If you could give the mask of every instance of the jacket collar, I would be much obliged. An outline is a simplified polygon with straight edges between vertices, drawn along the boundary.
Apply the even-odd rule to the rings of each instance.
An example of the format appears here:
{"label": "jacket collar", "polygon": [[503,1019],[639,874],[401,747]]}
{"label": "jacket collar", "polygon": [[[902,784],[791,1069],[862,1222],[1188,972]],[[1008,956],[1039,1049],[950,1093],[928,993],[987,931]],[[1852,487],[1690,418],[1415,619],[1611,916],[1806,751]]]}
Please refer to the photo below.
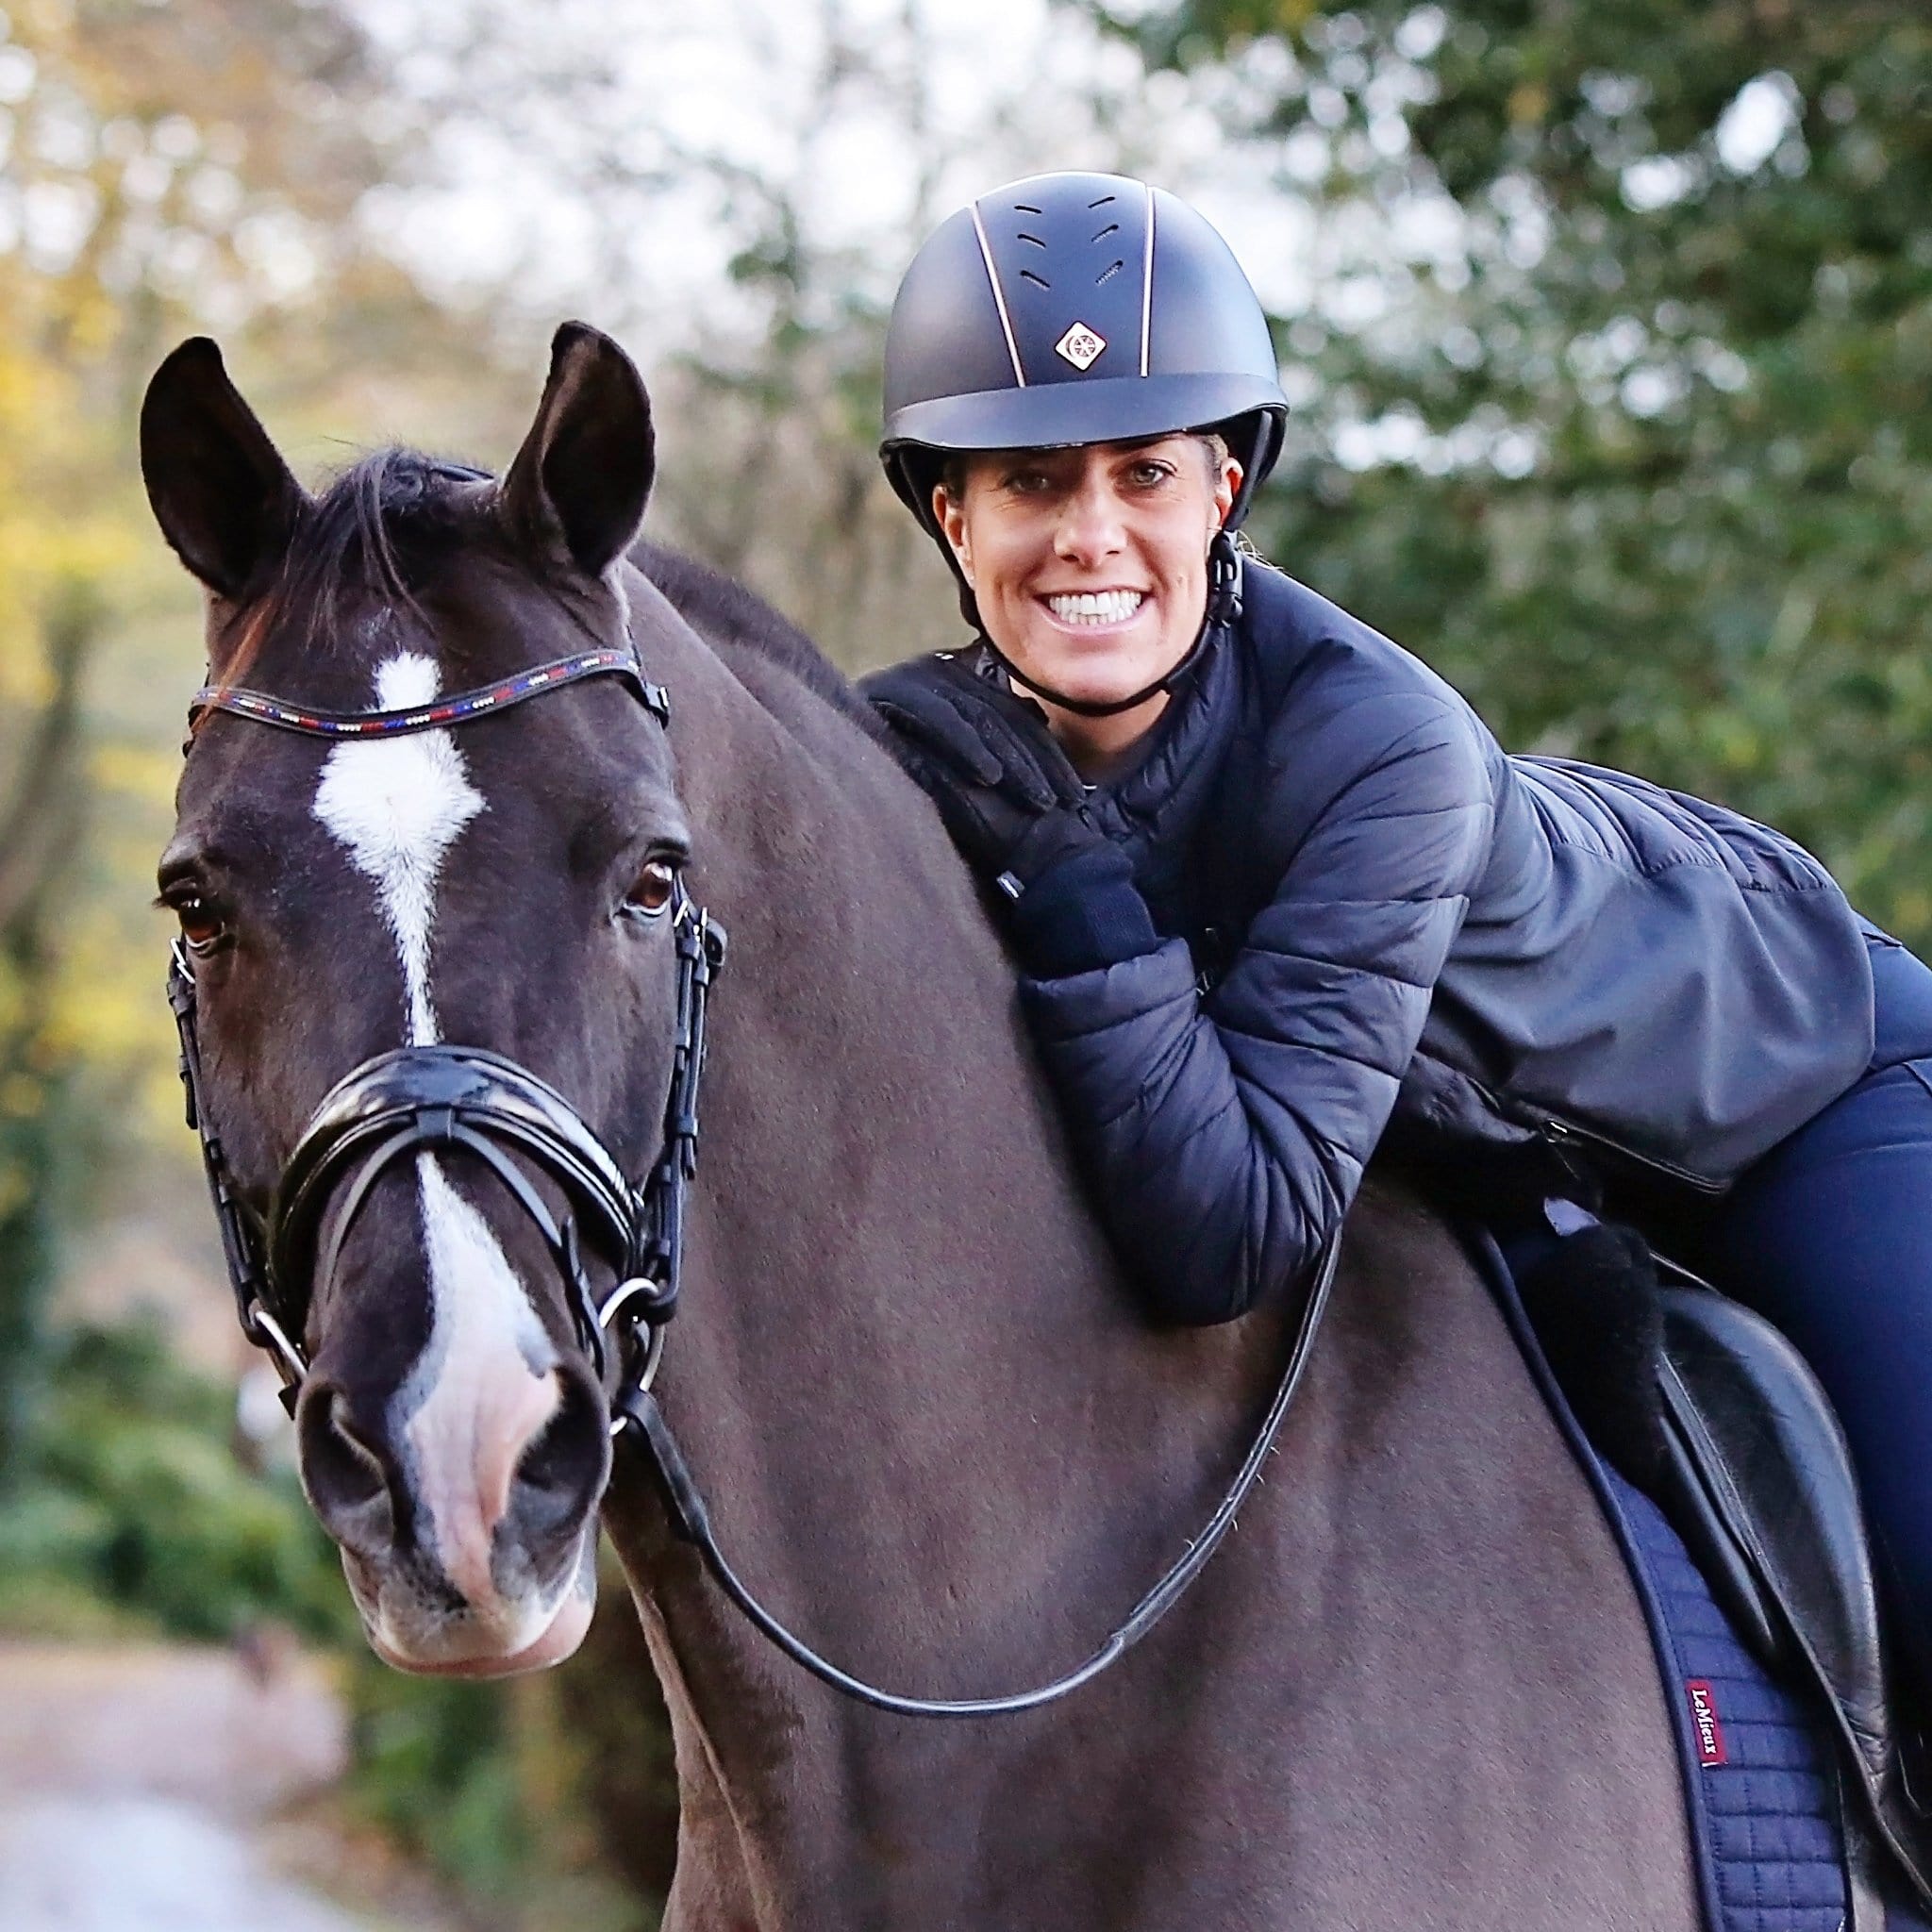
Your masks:
{"label": "jacket collar", "polygon": [[1097,788],[1092,804],[1103,824],[1124,835],[1135,845],[1185,846],[1195,829],[1216,780],[1240,713],[1239,651],[1233,626],[1224,624],[1213,626],[1187,677],[1151,730],[1141,757],[1110,784]]}

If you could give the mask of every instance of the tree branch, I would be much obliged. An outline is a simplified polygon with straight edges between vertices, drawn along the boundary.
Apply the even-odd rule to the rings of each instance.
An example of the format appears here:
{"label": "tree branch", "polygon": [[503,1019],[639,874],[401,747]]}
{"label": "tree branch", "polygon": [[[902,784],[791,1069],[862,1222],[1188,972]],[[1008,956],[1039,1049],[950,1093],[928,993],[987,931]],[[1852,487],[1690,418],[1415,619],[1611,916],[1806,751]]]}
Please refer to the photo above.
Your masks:
{"label": "tree branch", "polygon": [[57,606],[47,620],[46,640],[55,690],[35,724],[10,796],[0,814],[0,934],[7,934],[29,916],[40,895],[70,854],[70,835],[77,822],[75,760],[80,741],[80,692],[101,629],[102,607],[88,589],[76,585]]}

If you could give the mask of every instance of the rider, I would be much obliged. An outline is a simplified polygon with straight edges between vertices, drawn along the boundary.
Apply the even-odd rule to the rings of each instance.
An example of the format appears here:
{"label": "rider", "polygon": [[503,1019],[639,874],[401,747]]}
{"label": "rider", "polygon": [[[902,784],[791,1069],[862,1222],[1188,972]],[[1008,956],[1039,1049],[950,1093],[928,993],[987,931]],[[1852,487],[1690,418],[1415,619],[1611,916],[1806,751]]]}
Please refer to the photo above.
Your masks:
{"label": "rider", "polygon": [[1932,1473],[1920,1407],[1932,1371],[1932,971],[1857,915],[1821,863],[1774,830],[1632,776],[1559,759],[1507,756],[1462,697],[1411,655],[1235,543],[1233,534],[1279,450],[1287,407],[1261,308],[1223,239],[1186,203],[1129,178],[1067,172],[1014,182],[951,216],[922,247],[901,284],[886,346],[886,472],[955,570],[973,642],[879,673],[866,687],[961,850],[1004,907],[1032,1033],[1105,1222],[1155,1313],[1184,1324],[1229,1320],[1265,1296],[1305,1291],[1384,1134],[1475,1173],[1629,1180],[1685,1214],[1707,1271],[1790,1332],[1838,1402],[1921,1668],[1932,1682]]}

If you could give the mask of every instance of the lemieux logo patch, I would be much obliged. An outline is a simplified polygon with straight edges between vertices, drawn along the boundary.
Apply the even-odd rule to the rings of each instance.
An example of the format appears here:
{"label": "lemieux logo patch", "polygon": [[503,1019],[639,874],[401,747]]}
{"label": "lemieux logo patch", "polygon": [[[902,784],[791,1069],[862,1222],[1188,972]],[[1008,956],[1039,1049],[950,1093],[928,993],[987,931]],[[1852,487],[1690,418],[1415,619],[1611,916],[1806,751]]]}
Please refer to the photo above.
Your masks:
{"label": "lemieux logo patch", "polygon": [[1706,1680],[1687,1680],[1685,1688],[1689,1701],[1699,1765],[1703,1767],[1720,1766],[1727,1763],[1727,1754],[1712,1686]]}
{"label": "lemieux logo patch", "polygon": [[1087,371],[1107,347],[1106,340],[1085,323],[1076,321],[1069,328],[1056,345],[1056,352],[1081,372]]}

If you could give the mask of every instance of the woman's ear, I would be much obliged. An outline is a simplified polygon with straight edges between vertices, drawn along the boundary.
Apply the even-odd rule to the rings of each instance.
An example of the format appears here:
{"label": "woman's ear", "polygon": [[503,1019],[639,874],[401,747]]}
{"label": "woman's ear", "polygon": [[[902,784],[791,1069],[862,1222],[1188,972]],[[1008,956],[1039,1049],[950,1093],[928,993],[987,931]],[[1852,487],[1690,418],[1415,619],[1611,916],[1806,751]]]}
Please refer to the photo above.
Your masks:
{"label": "woman's ear", "polygon": [[934,519],[952,551],[961,575],[970,587],[974,582],[970,538],[967,531],[963,503],[954,500],[943,482],[934,486],[931,502]]}
{"label": "woman's ear", "polygon": [[1213,492],[1216,530],[1223,528],[1244,476],[1244,468],[1231,454],[1222,461]]}

